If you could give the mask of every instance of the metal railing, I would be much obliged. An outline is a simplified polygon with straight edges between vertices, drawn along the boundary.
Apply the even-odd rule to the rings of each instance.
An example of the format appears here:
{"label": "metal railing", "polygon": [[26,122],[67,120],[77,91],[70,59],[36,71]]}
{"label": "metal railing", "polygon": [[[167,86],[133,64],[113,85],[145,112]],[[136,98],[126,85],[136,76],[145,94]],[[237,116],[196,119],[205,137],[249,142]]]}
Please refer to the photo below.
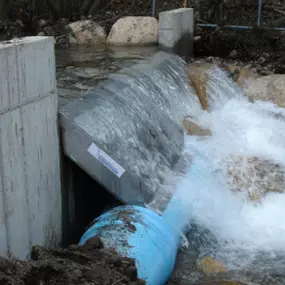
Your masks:
{"label": "metal railing", "polygon": [[[250,25],[222,25],[222,27],[227,28],[233,29],[248,30],[253,29],[257,27],[261,27],[264,29],[270,30],[285,31],[285,27],[276,27],[260,26],[262,10],[262,0],[258,0],[258,5],[257,16],[256,25],[248,26]],[[202,24],[197,24],[198,27],[205,28],[218,28],[219,26],[218,24],[210,23],[206,23]],[[156,11],[156,0],[152,0],[152,15],[154,18]],[[185,9],[187,6],[187,0],[183,0],[183,5]]]}

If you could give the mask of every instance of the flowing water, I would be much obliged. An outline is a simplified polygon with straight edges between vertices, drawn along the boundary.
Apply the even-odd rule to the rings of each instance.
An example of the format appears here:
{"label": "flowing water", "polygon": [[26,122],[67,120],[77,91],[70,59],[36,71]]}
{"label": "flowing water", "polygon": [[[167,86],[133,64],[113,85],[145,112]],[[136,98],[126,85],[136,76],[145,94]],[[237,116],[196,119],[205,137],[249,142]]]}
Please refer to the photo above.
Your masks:
{"label": "flowing water", "polygon": [[[285,191],[285,111],[267,102],[250,103],[239,87],[227,77],[222,70],[215,68],[209,72],[210,81],[208,85],[207,95],[210,100],[210,108],[209,112],[200,111],[194,118],[203,126],[209,128],[212,132],[212,136],[203,140],[194,136],[185,136],[185,146],[184,153],[195,158],[188,167],[187,175],[178,183],[174,197],[180,201],[182,224],[188,222],[201,226],[210,232],[196,236],[196,241],[190,234],[189,242],[196,246],[204,239],[200,254],[211,255],[224,264],[228,270],[250,269],[256,273],[263,273],[267,270],[283,267],[281,274],[284,278],[285,244],[285,225],[284,221],[285,211],[285,194],[280,192]],[[281,189],[267,193],[260,201],[248,201],[247,196],[250,191],[260,190],[266,184],[267,188],[273,187],[276,182]],[[247,158],[254,157],[266,162],[263,169],[256,168],[254,173],[250,170]],[[231,179],[228,168],[231,164],[231,169],[240,168],[238,174],[243,173],[239,177],[238,191],[233,191],[235,180]],[[243,162],[239,166],[233,157],[241,157]],[[255,281],[264,282],[264,275],[258,279],[255,275]],[[275,165],[271,170],[270,165]],[[267,179],[271,175],[272,180]],[[278,284],[273,280],[272,284]]]}
{"label": "flowing water", "polygon": [[[209,71],[209,80],[207,84],[207,95],[209,99],[209,111],[203,111],[193,89],[188,84],[188,78],[183,61],[177,57],[163,53],[157,53],[150,65],[142,63],[119,72],[102,85],[88,91],[88,95],[97,98],[84,113],[76,117],[76,123],[93,136],[126,167],[142,179],[156,194],[148,206],[161,212],[173,197],[164,213],[164,218],[184,232],[187,226],[193,234],[188,235],[189,245],[198,249],[201,256],[210,254],[223,263],[228,270],[240,271],[246,268],[253,268],[259,272],[268,267],[279,267],[285,260],[285,194],[279,192],[285,191],[285,111],[267,102],[250,103],[243,92],[221,69],[215,68]],[[204,138],[184,135],[181,148],[180,136],[170,136],[173,132],[172,125],[178,128],[185,116],[190,116],[202,126],[211,130],[212,135]],[[179,155],[185,159],[173,171],[172,167]],[[261,189],[267,189],[260,194],[260,199],[250,199]],[[249,161],[262,163],[249,167]],[[204,229],[199,232],[198,227]]]}
{"label": "flowing water", "polygon": [[184,142],[182,129],[179,125],[185,115],[200,109],[197,97],[189,96],[193,92],[188,83],[188,78],[185,72],[183,61],[179,58],[163,53],[157,53],[150,64],[141,63],[132,67],[126,68],[112,75],[105,81],[86,93],[86,107],[75,119],[76,124],[91,136],[123,165],[142,180],[150,193],[155,193],[164,180],[165,174],[169,172],[181,154]]}

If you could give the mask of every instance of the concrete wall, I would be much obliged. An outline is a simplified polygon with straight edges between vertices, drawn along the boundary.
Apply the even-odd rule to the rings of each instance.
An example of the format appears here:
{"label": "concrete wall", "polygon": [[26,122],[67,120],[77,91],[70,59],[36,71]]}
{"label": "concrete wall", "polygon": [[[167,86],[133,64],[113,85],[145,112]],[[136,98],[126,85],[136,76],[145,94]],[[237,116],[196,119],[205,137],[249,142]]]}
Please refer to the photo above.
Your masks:
{"label": "concrete wall", "polygon": [[21,258],[29,257],[30,246],[37,244],[47,246],[57,245],[61,239],[61,199],[59,145],[57,121],[57,98],[55,72],[54,43],[52,38],[42,37],[36,37],[0,43],[0,188],[0,256],[11,256]]}
{"label": "concrete wall", "polygon": [[159,44],[161,48],[170,51],[176,52],[180,55],[185,56],[192,52],[193,48],[194,19],[194,13],[192,8],[182,8],[163,12],[159,13]]}

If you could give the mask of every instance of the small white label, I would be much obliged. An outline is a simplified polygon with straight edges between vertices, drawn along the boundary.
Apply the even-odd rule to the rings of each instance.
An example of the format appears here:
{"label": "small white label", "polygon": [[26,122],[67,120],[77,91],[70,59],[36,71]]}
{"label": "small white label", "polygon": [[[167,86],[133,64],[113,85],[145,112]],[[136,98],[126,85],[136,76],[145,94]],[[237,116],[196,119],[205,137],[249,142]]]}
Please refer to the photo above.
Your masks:
{"label": "small white label", "polygon": [[88,149],[88,152],[94,157],[98,160],[106,167],[111,171],[118,177],[120,178],[124,173],[125,171],[125,169],[114,160],[102,150],[94,143],[92,143]]}

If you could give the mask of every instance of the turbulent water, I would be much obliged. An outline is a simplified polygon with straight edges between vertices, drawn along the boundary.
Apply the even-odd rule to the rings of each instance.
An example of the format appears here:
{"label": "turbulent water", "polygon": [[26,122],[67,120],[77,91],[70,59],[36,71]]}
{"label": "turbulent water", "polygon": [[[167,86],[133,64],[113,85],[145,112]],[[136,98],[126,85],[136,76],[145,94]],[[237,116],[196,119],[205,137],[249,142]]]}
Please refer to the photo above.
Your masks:
{"label": "turbulent water", "polygon": [[80,108],[84,105],[84,113],[79,110],[79,114],[74,121],[93,138],[102,147],[125,167],[142,180],[148,193],[155,193],[162,183],[166,173],[170,171],[180,155],[183,148],[183,133],[180,124],[184,116],[200,108],[197,97],[191,96],[193,91],[189,84],[183,61],[178,57],[172,56],[166,53],[158,52],[149,64],[139,64],[110,76],[108,80],[88,92],[84,101],[80,102]]}
{"label": "turbulent water", "polygon": [[[191,229],[199,227],[204,229],[201,234],[189,235],[189,243],[199,248],[201,254],[212,254],[229,269],[239,269],[253,265],[258,261],[258,267],[267,266],[267,260],[272,267],[285,260],[285,194],[281,193],[285,184],[285,111],[267,102],[259,102],[251,103],[236,84],[229,79],[226,73],[217,68],[211,70],[207,84],[207,95],[209,99],[209,111],[203,111],[192,89],[182,59],[159,52],[154,58],[149,66],[143,64],[125,70],[114,76],[101,87],[89,91],[90,107],[76,118],[76,123],[96,139],[105,149],[121,162],[124,166],[143,180],[147,187],[157,194],[148,207],[161,211],[169,201],[170,197],[179,204],[169,204],[164,213],[164,218],[181,230],[190,225]],[[184,116],[192,116],[201,126],[211,130],[212,135],[202,139],[198,137],[185,135],[181,145],[179,132],[173,137],[172,123],[174,128],[181,124]],[[263,161],[249,171],[247,158]],[[260,199],[248,199],[256,196],[255,191],[264,189],[260,194]],[[175,170],[171,169],[181,155]],[[264,169],[260,169],[263,162]]]}
{"label": "turbulent water", "polygon": [[[176,193],[173,194],[175,199],[181,201],[180,226],[188,222],[201,226],[209,231],[195,238],[189,235],[189,242],[203,244],[202,253],[207,254],[211,253],[229,269],[242,269],[258,263],[259,270],[267,266],[275,267],[284,263],[285,258],[285,194],[277,192],[268,192],[259,202],[246,200],[246,191],[250,191],[258,179],[269,187],[279,179],[282,183],[278,186],[284,187],[285,171],[285,111],[267,102],[249,102],[239,87],[229,79],[221,69],[214,69],[209,72],[210,79],[207,92],[210,99],[210,112],[201,111],[194,116],[201,126],[209,128],[212,132],[212,136],[203,140],[194,136],[185,136],[185,145],[184,154],[194,158],[187,168],[186,174],[176,186]],[[244,169],[242,179],[248,182],[241,191],[232,191],[232,186],[229,179],[228,165],[232,162],[232,169],[238,166],[230,159],[236,156],[245,158],[252,157],[257,157],[276,166],[271,170],[266,168],[261,170],[263,177],[253,176],[257,174],[247,171],[248,164],[241,165]],[[273,181],[261,181],[268,179],[268,174],[273,177]],[[280,191],[285,191],[283,187]]]}
{"label": "turbulent water", "polygon": [[[255,274],[259,274],[255,281],[268,280],[268,276],[263,276],[268,268],[272,274],[281,274],[276,268],[284,267],[285,256],[285,194],[279,192],[284,191],[285,179],[285,111],[268,102],[250,102],[243,92],[227,75],[224,71],[217,68],[210,71],[209,76],[210,80],[207,85],[207,94],[210,104],[208,112],[192,107],[188,114],[194,118],[201,126],[211,130],[212,136],[205,138],[185,135],[183,155],[186,159],[186,165],[178,166],[175,172],[165,178],[164,183],[149,207],[161,211],[161,203],[165,208],[165,203],[171,199],[166,193],[171,193],[172,200],[162,215],[168,222],[182,232],[188,224],[192,234],[188,235],[188,242],[194,247],[199,249],[201,256],[211,255],[224,264],[227,270],[239,270],[248,269]],[[239,169],[240,180],[230,179],[229,167]],[[261,196],[258,201],[248,199],[250,192],[259,191]],[[250,167],[250,161],[259,161],[263,162]],[[260,191],[273,189],[277,187],[279,191]],[[242,158],[241,162],[235,157]]]}

